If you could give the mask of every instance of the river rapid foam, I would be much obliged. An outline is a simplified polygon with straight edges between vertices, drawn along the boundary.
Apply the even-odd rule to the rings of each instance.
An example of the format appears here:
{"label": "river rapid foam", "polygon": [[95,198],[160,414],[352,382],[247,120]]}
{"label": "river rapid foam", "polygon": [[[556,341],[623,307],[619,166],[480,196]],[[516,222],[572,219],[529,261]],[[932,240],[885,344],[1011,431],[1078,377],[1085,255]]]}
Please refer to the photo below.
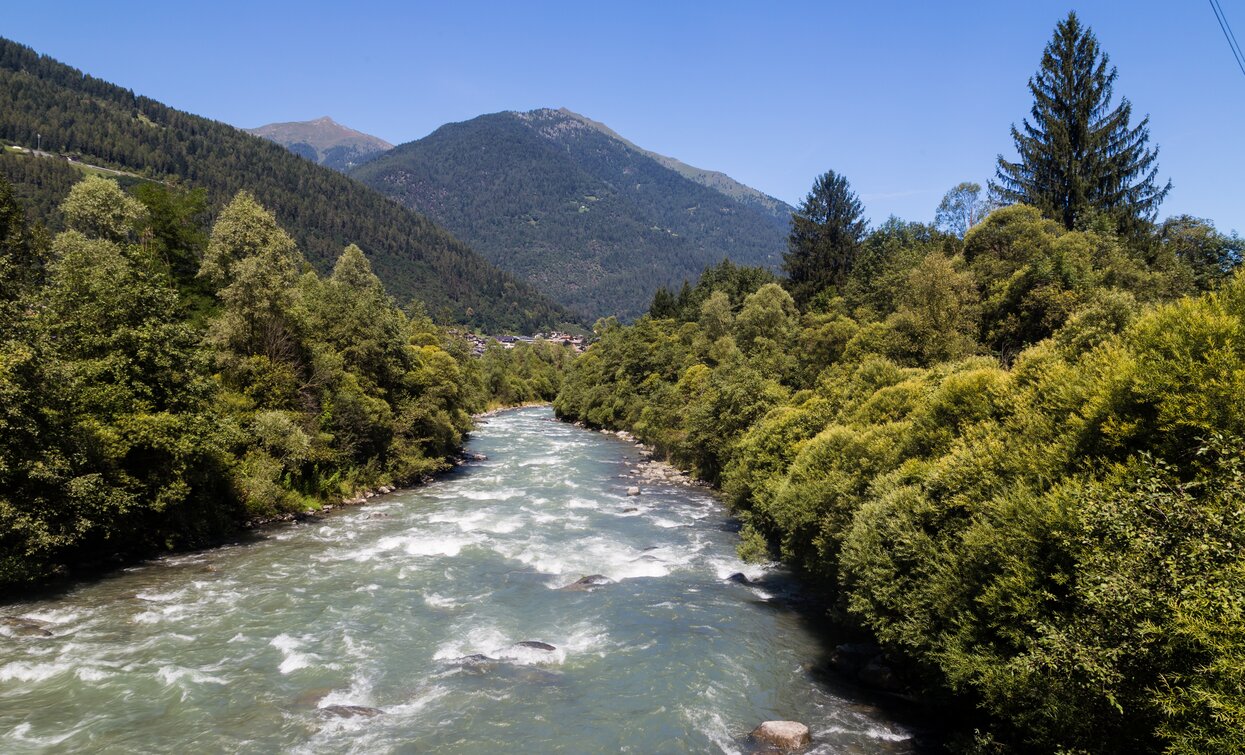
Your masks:
{"label": "river rapid foam", "polygon": [[[503,412],[483,421],[468,450],[488,456],[426,486],[377,498],[373,504],[262,532],[254,541],[155,561],[77,587],[57,598],[0,606],[0,615],[27,620],[42,631],[0,636],[0,751],[7,752],[559,752],[752,752],[746,733],[761,720],[803,720],[814,732],[813,752],[916,752],[912,731],[847,687],[837,687],[815,671],[828,651],[803,619],[772,595],[785,576],[775,567],[747,565],[735,558],[733,526],[719,502],[703,489],[653,482],[631,497],[626,473],[639,451],[622,440],[555,422],[547,408]],[[762,584],[741,584],[725,579],[737,571]],[[564,589],[589,574],[597,584]]]}

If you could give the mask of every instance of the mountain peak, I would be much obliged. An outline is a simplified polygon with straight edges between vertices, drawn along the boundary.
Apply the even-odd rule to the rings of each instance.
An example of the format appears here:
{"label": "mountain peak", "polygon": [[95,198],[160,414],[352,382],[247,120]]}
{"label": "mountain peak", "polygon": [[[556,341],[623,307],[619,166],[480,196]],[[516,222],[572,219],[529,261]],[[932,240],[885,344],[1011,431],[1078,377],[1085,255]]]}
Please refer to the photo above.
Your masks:
{"label": "mountain peak", "polygon": [[[614,314],[627,319],[641,315],[659,286],[677,286],[727,257],[740,264],[775,267],[780,263],[790,217],[748,202],[696,178],[713,175],[640,148],[601,123],[563,107],[494,113],[447,125],[350,172],[352,176],[442,224],[500,267],[521,277],[565,305],[592,318]],[[732,181],[739,191],[766,196]]]}
{"label": "mountain peak", "polygon": [[341,171],[360,165],[391,149],[393,145],[382,139],[345,126],[326,115],[309,121],[272,123],[244,131],[271,140],[310,160]]}
{"label": "mountain peak", "polygon": [[544,127],[540,132],[548,138],[556,139],[562,135],[579,130],[566,128],[565,119],[575,121],[581,128],[592,129],[610,138],[621,142],[627,147],[655,160],[663,166],[678,173],[686,178],[743,203],[753,206],[784,224],[788,222],[794,209],[785,202],[739,182],[722,172],[703,169],[685,163],[675,158],[642,148],[622,136],[605,124],[564,107],[555,109],[545,108],[524,112],[517,112],[513,114],[526,122],[557,120],[564,121],[557,127]]}

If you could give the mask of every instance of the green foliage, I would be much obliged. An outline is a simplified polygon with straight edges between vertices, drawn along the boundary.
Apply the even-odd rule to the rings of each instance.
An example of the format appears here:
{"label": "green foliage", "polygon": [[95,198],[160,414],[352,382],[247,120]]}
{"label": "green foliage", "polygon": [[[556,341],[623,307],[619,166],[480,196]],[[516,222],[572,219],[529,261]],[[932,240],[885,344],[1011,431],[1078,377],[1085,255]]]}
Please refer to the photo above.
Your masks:
{"label": "green foliage", "polygon": [[1098,212],[1110,215],[1119,228],[1135,228],[1138,221],[1152,221],[1171,184],[1157,184],[1157,150],[1148,149],[1148,117],[1131,126],[1131,105],[1126,98],[1111,109],[1116,68],[1108,68],[1108,57],[1100,51],[1094,32],[1081,24],[1074,11],[1057,24],[1052,41],[1046,46],[1038,73],[1028,82],[1033,97],[1032,122],[1025,118],[1022,131],[1012,127],[1012,135],[1020,160],[1012,163],[999,156],[995,192],[1003,202],[1030,204],[1068,230],[1085,227]]}
{"label": "green foliage", "polygon": [[[530,287],[493,266],[426,218],[394,204],[384,196],[332,170],[300,158],[276,144],[224,124],[181,112],[85,74],[11,41],[0,39],[0,89],[8,95],[0,116],[0,139],[31,146],[39,133],[45,149],[154,180],[204,189],[209,209],[217,210],[243,189],[250,192],[281,221],[315,268],[327,273],[343,247],[352,242],[369,251],[389,291],[401,301],[421,298],[442,322],[455,320],[496,331],[511,329],[529,332],[575,319]],[[78,169],[61,159],[3,154],[0,168],[43,220],[58,228],[62,218],[55,208],[68,188],[82,176]],[[168,234],[167,222],[152,228],[157,239]],[[181,261],[183,273],[194,268],[189,259]]]}
{"label": "green foliage", "polygon": [[[556,393],[569,350],[554,343],[475,361],[465,345],[413,307],[410,319],[389,299],[361,249],[347,246],[327,280],[310,271],[291,237],[253,196],[243,192],[218,216],[210,236],[201,225],[201,195],[140,187],[143,204],[106,179],[89,178],[70,192],[61,211],[72,226],[48,244],[39,232],[28,227],[7,183],[0,180],[0,587],[33,584],[74,566],[212,542],[249,520],[303,511],[345,499],[372,485],[414,481],[448,466],[471,425],[470,414],[488,405],[493,384],[521,386],[524,396],[496,395],[499,402],[548,398]],[[217,295],[195,287],[183,267],[202,256],[202,279]],[[210,302],[205,308],[187,307],[187,295]]]}
{"label": "green foliage", "polygon": [[1023,205],[998,210],[969,230],[963,241],[893,219],[863,241],[844,283],[797,308],[774,284],[760,282],[741,297],[700,284],[655,300],[664,309],[627,327],[604,321],[597,341],[571,366],[554,405],[560,416],[630,431],[705,480],[718,484],[743,524],[738,552],[749,559],[782,558],[839,600],[833,613],[870,632],[932,699],[951,695],[978,711],[982,751],[1083,752],[1233,752],[1241,750],[1245,608],[1244,500],[1245,272],[1217,280],[1208,294],[1178,299],[1201,271],[1232,266],[1231,244],[1195,224],[1120,238],[1110,229],[1071,231]]}
{"label": "green foliage", "polygon": [[423,139],[403,145],[351,171],[350,175],[445,226],[488,259],[578,312],[592,318],[613,315],[629,320],[641,314],[656,290],[675,286],[725,256],[747,265],[776,268],[788,220],[756,205],[700,184],[582,117],[562,111],[539,110],[526,113],[502,112],[444,126]]}
{"label": "green foliage", "polygon": [[788,240],[788,251],[784,254],[783,269],[787,273],[789,286],[797,301],[806,302],[826,287],[843,285],[854,266],[859,245],[865,234],[868,222],[863,215],[863,207],[845,177],[831,170],[817,178],[810,192],[792,218],[792,225]]}

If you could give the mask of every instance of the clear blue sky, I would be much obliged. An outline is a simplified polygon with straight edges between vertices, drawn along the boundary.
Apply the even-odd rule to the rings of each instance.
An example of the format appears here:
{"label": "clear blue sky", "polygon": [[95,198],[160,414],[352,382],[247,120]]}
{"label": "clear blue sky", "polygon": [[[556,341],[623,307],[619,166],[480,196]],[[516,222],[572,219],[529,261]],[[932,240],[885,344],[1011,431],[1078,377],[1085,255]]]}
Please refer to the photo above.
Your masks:
{"label": "clear blue sky", "polygon": [[[804,196],[816,175],[830,168],[847,175],[876,224],[890,215],[927,221],[945,189],[964,179],[984,183],[993,173],[996,153],[1012,154],[1008,128],[1026,115],[1031,100],[1025,86],[1057,21],[1073,8],[1092,27],[1120,73],[1116,92],[1131,99],[1136,117],[1151,115],[1151,140],[1160,147],[1161,172],[1175,184],[1161,215],[1188,213],[1212,219],[1221,230],[1245,230],[1245,84],[1207,2],[1192,0],[1116,2],[870,2],[450,3],[78,2],[36,1],[6,4],[0,33],[95,75],[182,109],[241,126],[327,116],[395,143],[421,138],[442,124],[490,112],[564,106],[601,121],[642,146],[709,169],[716,169],[794,204]],[[1245,0],[1220,1],[1245,44]]]}

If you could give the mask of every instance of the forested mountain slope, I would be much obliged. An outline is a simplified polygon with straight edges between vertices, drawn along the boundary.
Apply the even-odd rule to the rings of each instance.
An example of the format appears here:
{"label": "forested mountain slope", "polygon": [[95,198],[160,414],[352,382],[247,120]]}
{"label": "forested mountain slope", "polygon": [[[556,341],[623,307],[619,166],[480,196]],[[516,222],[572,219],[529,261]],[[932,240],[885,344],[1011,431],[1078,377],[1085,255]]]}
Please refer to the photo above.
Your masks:
{"label": "forested mountain slope", "polygon": [[[564,310],[483,259],[430,220],[401,207],[343,175],[300,158],[278,145],[245,133],[229,125],[185,113],[83,73],[14,42],[0,39],[0,91],[5,92],[5,106],[0,109],[0,140],[79,157],[84,161],[124,169],[147,177],[206,188],[212,208],[219,208],[240,189],[250,190],[288,228],[311,263],[324,273],[346,244],[355,243],[365,250],[390,293],[402,301],[418,297],[435,317],[496,329],[535,330],[568,318]],[[0,165],[16,185],[15,192],[49,215],[59,198],[43,197],[43,191],[67,187],[70,167],[47,168],[52,159],[6,154]]]}
{"label": "forested mountain slope", "polygon": [[446,226],[499,266],[522,277],[563,304],[591,316],[641,314],[657,288],[695,277],[706,267],[727,258],[742,264],[776,267],[784,249],[789,216],[735,198],[683,175],[599,124],[568,111],[538,110],[525,113],[502,112],[444,126],[424,139],[402,145],[349,174]]}

